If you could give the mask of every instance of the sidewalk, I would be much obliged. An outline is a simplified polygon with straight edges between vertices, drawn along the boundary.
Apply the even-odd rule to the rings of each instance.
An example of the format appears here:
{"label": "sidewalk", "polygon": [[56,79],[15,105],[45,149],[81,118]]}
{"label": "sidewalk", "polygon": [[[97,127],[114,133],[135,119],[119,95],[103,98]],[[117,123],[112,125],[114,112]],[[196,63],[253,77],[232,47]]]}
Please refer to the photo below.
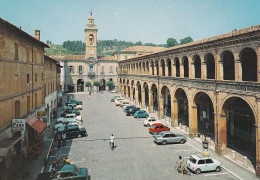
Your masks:
{"label": "sidewalk", "polygon": [[[50,145],[51,145],[54,133],[54,127],[56,120],[57,119],[53,119],[51,123],[49,124],[47,128],[43,134],[43,138],[42,151],[40,155],[37,158],[33,159],[29,159],[26,161],[21,166],[23,167],[16,173],[18,173],[17,177],[20,177],[16,180],[35,180],[40,172],[43,170],[43,166],[44,158],[46,158],[47,154],[48,154]],[[59,117],[63,109],[62,107],[57,107],[57,117]],[[66,96],[63,96],[62,99],[63,101],[61,102],[65,102],[66,100]]]}

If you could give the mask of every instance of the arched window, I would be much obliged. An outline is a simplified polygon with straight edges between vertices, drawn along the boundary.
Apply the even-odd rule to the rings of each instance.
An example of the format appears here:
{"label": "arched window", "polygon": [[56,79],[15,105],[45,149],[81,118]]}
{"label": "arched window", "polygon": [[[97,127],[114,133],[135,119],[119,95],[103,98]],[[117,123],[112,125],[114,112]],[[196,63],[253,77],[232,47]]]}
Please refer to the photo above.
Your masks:
{"label": "arched window", "polygon": [[254,50],[250,48],[244,48],[240,53],[240,57],[242,65],[242,80],[245,81],[252,81],[256,82],[257,80],[257,56]]}
{"label": "arched window", "polygon": [[226,80],[235,80],[235,71],[234,62],[234,58],[233,54],[229,51],[226,51],[222,53],[223,69],[223,79]]}
{"label": "arched window", "polygon": [[184,74],[184,77],[189,77],[189,67],[188,58],[186,57],[183,58]]}
{"label": "arched window", "polygon": [[207,54],[205,58],[207,70],[207,79],[215,79],[215,63],[214,56],[210,53],[211,54]]}
{"label": "arched window", "polygon": [[175,63],[176,73],[176,77],[180,77],[180,63],[178,58],[175,58]]}
{"label": "arched window", "polygon": [[195,78],[201,78],[201,60],[199,56],[197,54],[194,60],[195,75]]}

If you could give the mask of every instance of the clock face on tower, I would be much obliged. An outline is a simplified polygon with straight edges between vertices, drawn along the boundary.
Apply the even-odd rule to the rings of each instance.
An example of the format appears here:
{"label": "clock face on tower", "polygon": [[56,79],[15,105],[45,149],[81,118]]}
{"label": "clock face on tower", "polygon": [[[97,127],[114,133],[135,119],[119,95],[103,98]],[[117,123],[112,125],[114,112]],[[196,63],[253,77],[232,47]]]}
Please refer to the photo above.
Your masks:
{"label": "clock face on tower", "polygon": [[93,55],[94,54],[94,50],[92,48],[90,51],[89,49],[89,54]]}

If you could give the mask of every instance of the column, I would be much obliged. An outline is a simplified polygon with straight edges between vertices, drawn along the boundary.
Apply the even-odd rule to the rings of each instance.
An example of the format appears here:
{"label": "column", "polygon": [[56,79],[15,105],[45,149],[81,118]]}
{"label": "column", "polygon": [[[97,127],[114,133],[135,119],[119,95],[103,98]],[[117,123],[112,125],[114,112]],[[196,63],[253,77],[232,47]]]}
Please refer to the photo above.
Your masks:
{"label": "column", "polygon": [[260,151],[259,153],[260,149],[260,142],[259,144],[260,131],[258,130],[260,123],[260,97],[258,97],[257,100],[257,117],[254,118],[256,118],[255,122],[256,120],[256,127],[255,125],[256,131],[256,173],[259,178],[260,175]]}
{"label": "column", "polygon": [[218,138],[219,142],[216,149],[218,154],[222,155],[225,154],[227,147],[227,135],[226,130],[227,132],[226,120],[226,116],[227,115],[221,114],[218,119]]}
{"label": "column", "polygon": [[153,93],[151,89],[150,88],[149,95],[149,113],[153,113]]}
{"label": "column", "polygon": [[163,119],[164,115],[164,106],[163,108],[164,100],[163,95],[161,92],[157,94],[159,94],[159,105],[158,103],[159,109],[158,107],[159,111],[159,116],[158,117],[159,119]]}
{"label": "column", "polygon": [[224,74],[223,61],[219,61],[218,64],[218,70],[217,68],[218,72],[218,80],[224,80]]}
{"label": "column", "polygon": [[242,81],[242,60],[238,59],[235,59],[235,65],[234,63],[235,67],[235,81]]}
{"label": "column", "polygon": [[141,89],[141,98],[142,96],[141,101],[141,108],[144,109],[145,109],[145,90],[142,86]]}
{"label": "column", "polygon": [[176,77],[176,65],[175,62],[172,66],[172,77]]}
{"label": "column", "polygon": [[138,87],[135,87],[135,103],[138,107],[139,103],[139,94]]}
{"label": "column", "polygon": [[183,63],[180,63],[180,77],[183,78],[184,76],[184,67]]}
{"label": "column", "polygon": [[154,75],[157,76],[157,68],[155,62],[154,65]]}
{"label": "column", "polygon": [[150,68],[149,66],[149,75],[152,75],[152,70],[153,66],[151,62],[149,64]]}
{"label": "column", "polygon": [[257,82],[260,82],[260,47],[259,47],[256,53],[257,53],[257,58],[258,56],[257,63]]}
{"label": "column", "polygon": [[172,125],[173,127],[177,127],[178,125],[178,104],[177,100],[173,100],[172,103],[173,104],[172,109],[173,109],[172,112],[173,117],[172,118]]}
{"label": "column", "polygon": [[166,60],[165,63],[165,76],[168,77],[168,65]]}
{"label": "column", "polygon": [[158,65],[159,69],[158,67],[159,71],[159,76],[162,76],[162,68],[161,63],[162,62],[158,61]]}
{"label": "column", "polygon": [[195,105],[193,105],[189,107],[189,136],[193,138],[197,136],[198,131],[197,118],[197,106]]}
{"label": "column", "polygon": [[189,69],[189,78],[192,78],[190,79],[195,78],[195,73],[194,64],[191,57],[188,57]]}
{"label": "column", "polygon": [[126,84],[126,98],[130,97],[128,95],[128,86]]}
{"label": "column", "polygon": [[134,87],[130,86],[130,101],[133,102],[133,88]]}
{"label": "column", "polygon": [[201,64],[201,79],[207,79],[207,67],[205,61],[202,61]]}

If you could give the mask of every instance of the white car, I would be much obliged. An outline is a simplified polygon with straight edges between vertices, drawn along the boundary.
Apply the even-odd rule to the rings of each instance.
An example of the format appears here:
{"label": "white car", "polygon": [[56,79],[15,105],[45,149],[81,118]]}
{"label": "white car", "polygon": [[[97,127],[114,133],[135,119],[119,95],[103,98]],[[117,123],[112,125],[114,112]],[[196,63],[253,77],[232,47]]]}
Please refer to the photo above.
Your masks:
{"label": "white car", "polygon": [[69,109],[73,110],[76,106],[76,104],[68,104],[63,106],[65,107],[63,108],[64,110]]}
{"label": "white car", "polygon": [[125,98],[118,98],[116,99],[115,100],[115,105],[118,106],[119,106],[120,102],[121,101]]}
{"label": "white car", "polygon": [[204,156],[201,154],[193,154],[195,155],[191,155],[191,156],[187,162],[187,164],[186,164],[188,168],[197,174],[200,174],[201,172],[210,171],[215,171],[220,172],[221,170],[221,162],[209,156]]}
{"label": "white car", "polygon": [[161,121],[157,120],[153,117],[149,117],[145,120],[144,121],[144,126],[146,126],[151,127],[149,126],[155,123],[161,123]]}
{"label": "white car", "polygon": [[121,100],[119,106],[122,107],[130,103],[129,100]]}
{"label": "white car", "polygon": [[77,115],[74,113],[70,114],[66,114],[65,118],[67,119],[70,118],[75,118],[77,120],[81,121],[82,120],[82,116],[81,115]]}

